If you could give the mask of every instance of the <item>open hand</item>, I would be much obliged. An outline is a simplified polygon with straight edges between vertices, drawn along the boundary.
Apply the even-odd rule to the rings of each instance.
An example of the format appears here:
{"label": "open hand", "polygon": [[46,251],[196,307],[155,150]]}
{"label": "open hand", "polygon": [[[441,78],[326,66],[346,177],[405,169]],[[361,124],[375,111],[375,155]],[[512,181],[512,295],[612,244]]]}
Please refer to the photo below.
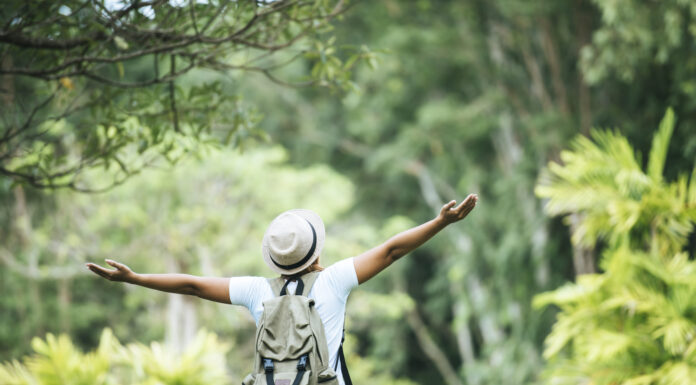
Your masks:
{"label": "open hand", "polygon": [[115,270],[107,269],[93,263],[86,263],[87,268],[96,274],[101,276],[106,279],[113,281],[128,282],[135,274],[129,267],[125,265],[109,259],[105,259],[106,263],[116,268]]}
{"label": "open hand", "polygon": [[470,194],[456,207],[454,207],[457,201],[453,200],[443,206],[437,218],[447,224],[453,223],[458,221],[462,219],[468,215],[475,206],[477,202],[478,198],[477,194]]}

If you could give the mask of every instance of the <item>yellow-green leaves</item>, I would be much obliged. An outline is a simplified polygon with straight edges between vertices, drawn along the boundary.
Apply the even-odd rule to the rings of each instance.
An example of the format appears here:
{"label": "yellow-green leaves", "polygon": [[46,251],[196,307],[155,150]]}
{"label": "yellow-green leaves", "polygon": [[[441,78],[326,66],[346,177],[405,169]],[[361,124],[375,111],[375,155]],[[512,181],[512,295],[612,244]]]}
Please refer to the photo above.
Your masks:
{"label": "yellow-green leaves", "polygon": [[663,119],[660,124],[658,132],[654,135],[647,168],[647,175],[656,183],[662,182],[662,176],[667,155],[667,152],[674,127],[675,120],[673,111],[670,107],[667,111]]}
{"label": "yellow-green leaves", "polygon": [[663,175],[669,142],[674,128],[674,113],[669,109],[654,137],[646,172],[642,170],[632,147],[624,137],[616,133],[595,131],[590,138],[578,137],[571,150],[562,153],[563,164],[552,163],[549,167],[550,177],[537,187],[537,195],[550,198],[546,210],[552,215],[576,214],[580,219],[573,241],[593,246],[600,239],[606,241],[600,263],[603,274],[578,276],[577,283],[569,283],[557,290],[539,295],[534,300],[534,306],[557,305],[561,310],[552,331],[547,338],[544,356],[550,361],[546,374],[554,382],[563,383],[569,376],[569,366],[576,369],[583,381],[594,384],[691,384],[696,373],[694,356],[696,331],[696,262],[681,250],[693,228],[696,217],[689,202],[695,183],[680,175],[676,182],[665,181]]}
{"label": "yellow-green leaves", "polygon": [[114,36],[114,40],[113,38],[114,43],[119,50],[126,50],[129,48],[129,44],[127,42],[123,37],[119,36]]}
{"label": "yellow-green leaves", "polygon": [[662,176],[669,143],[674,125],[674,113],[668,110],[654,138],[647,170],[643,171],[634,150],[625,137],[613,131],[593,131],[590,139],[581,135],[575,139],[570,150],[561,152],[562,164],[552,162],[549,166],[548,178],[542,181],[536,188],[537,196],[550,199],[545,208],[549,214],[556,215],[579,213],[581,220],[572,240],[577,243],[592,246],[600,239],[615,243],[626,240],[637,243],[657,242],[661,252],[674,253],[683,245],[696,217],[689,203],[696,186],[693,177],[687,189],[686,175],[672,183],[665,183]]}
{"label": "yellow-green leaves", "polygon": [[149,385],[200,385],[229,382],[224,364],[228,346],[219,342],[214,334],[202,330],[187,349],[182,352],[174,352],[157,343],[147,346],[140,344],[121,345],[108,328],[102,332],[99,346],[95,351],[84,353],[80,352],[66,335],[55,336],[49,333],[45,339],[34,338],[32,344],[35,354],[25,358],[23,363],[16,361],[0,364],[0,383],[11,385],[99,385],[126,384]]}

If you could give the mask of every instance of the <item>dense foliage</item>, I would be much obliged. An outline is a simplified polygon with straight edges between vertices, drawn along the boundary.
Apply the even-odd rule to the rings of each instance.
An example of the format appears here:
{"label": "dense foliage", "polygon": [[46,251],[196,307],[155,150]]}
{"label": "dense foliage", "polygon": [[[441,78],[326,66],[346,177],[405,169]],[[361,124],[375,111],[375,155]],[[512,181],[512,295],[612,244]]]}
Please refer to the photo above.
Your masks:
{"label": "dense foliage", "polygon": [[[239,374],[230,375],[226,370],[226,355],[231,351],[231,346],[220,341],[215,334],[201,329],[183,351],[174,350],[169,346],[154,342],[147,346],[140,343],[132,343],[124,346],[114,336],[112,331],[107,328],[101,334],[98,345],[94,351],[82,353],[64,333],[58,336],[48,333],[45,339],[34,338],[31,343],[34,353],[21,359],[0,364],[0,383],[7,385],[59,385],[63,384],[88,385],[131,384],[136,385],[201,385],[215,383],[237,383],[241,381]],[[356,383],[369,383],[379,385],[414,385],[410,381],[391,378],[388,374],[381,371],[378,366],[351,354],[350,345],[346,356],[351,358],[352,366],[352,377]]]}
{"label": "dense foliage", "polygon": [[[650,134],[670,103],[680,118],[664,173],[672,179],[677,171],[691,170],[696,153],[694,100],[684,93],[696,73],[690,60],[657,62],[647,55],[635,58],[645,70],[628,82],[616,73],[629,69],[631,64],[611,62],[611,46],[594,41],[611,29],[631,31],[644,27],[639,18],[608,19],[602,15],[612,10],[612,1],[594,5],[583,2],[504,1],[412,2],[387,1],[384,5],[356,7],[336,34],[348,42],[369,41],[373,50],[389,50],[380,57],[378,70],[359,70],[355,76],[361,92],[347,95],[338,102],[310,89],[300,98],[288,91],[253,88],[265,100],[273,100],[277,110],[259,124],[290,149],[291,158],[298,163],[327,162],[357,182],[355,217],[379,225],[387,215],[397,214],[424,221],[443,200],[462,197],[469,191],[478,191],[482,200],[472,216],[405,262],[405,281],[379,280],[373,284],[377,291],[407,291],[415,300],[423,323],[394,323],[375,333],[373,324],[361,330],[362,349],[424,384],[435,375],[449,383],[523,383],[534,379],[542,364],[542,342],[553,321],[553,311],[541,312],[530,307],[534,295],[573,279],[573,274],[598,271],[596,247],[569,243],[569,234],[577,234],[578,217],[572,215],[569,228],[544,214],[542,202],[534,196],[534,188],[547,161],[556,159],[576,134],[589,135],[591,125],[618,126],[640,151],[648,151]],[[621,2],[621,12],[637,12],[650,18],[655,35],[680,33],[680,43],[670,47],[671,55],[689,55],[694,46],[693,33],[662,22],[664,8],[646,3]],[[397,339],[422,352],[387,349]],[[589,48],[603,54],[589,62],[582,59]],[[609,66],[614,69],[588,81],[586,76]],[[670,10],[689,8],[679,2],[669,3]],[[629,44],[624,40],[616,39],[615,44]],[[690,23],[687,11],[683,26]],[[422,330],[434,339],[429,343]]]}
{"label": "dense foliage", "polygon": [[55,336],[49,333],[44,340],[35,337],[31,343],[35,353],[27,357],[21,362],[15,360],[0,366],[0,382],[9,385],[58,385],[68,383],[77,385],[126,384],[182,384],[201,385],[226,381],[224,363],[229,347],[219,341],[215,335],[204,331],[199,332],[195,339],[185,351],[179,352],[168,350],[158,343],[152,343],[149,347],[142,344],[121,345],[108,328],[101,335],[98,347],[94,352],[82,353],[72,343],[67,335]]}
{"label": "dense foliage", "polygon": [[655,135],[645,172],[638,162],[633,149],[621,134],[595,131],[590,139],[580,136],[569,151],[561,153],[562,165],[555,163],[550,166],[552,178],[537,188],[538,195],[549,198],[546,209],[553,215],[579,213],[583,217],[573,241],[593,245],[600,241],[606,243],[600,262],[604,273],[579,276],[577,282],[538,296],[535,300],[537,305],[556,304],[563,310],[546,341],[545,357],[552,359],[548,374],[553,384],[576,384],[580,383],[637,385],[642,384],[693,384],[696,378],[696,266],[694,256],[682,251],[696,221],[696,166],[689,178],[686,173],[673,182],[666,181],[663,176],[667,151],[674,124],[674,115],[669,110]]}
{"label": "dense foliage", "polygon": [[[186,155],[197,154],[204,147],[220,143],[236,145],[251,136],[264,136],[257,129],[258,114],[234,88],[232,78],[241,74],[258,73],[273,82],[287,85],[314,84],[349,87],[351,66],[370,52],[352,50],[350,63],[342,63],[330,38],[330,21],[345,11],[345,1],[295,1],[269,2],[216,0],[212,1],[35,1],[4,1],[0,16],[0,84],[2,102],[0,106],[0,173],[36,187],[68,187],[79,190],[100,190],[123,182],[130,176],[160,161],[175,162]],[[277,70],[299,59],[307,60],[312,67],[291,80],[276,76]]]}
{"label": "dense foliage", "polygon": [[[184,349],[203,326],[232,348],[226,355],[227,378],[236,382],[248,370],[254,324],[241,310],[103,281],[86,274],[81,263],[115,257],[141,272],[182,272],[211,275],[267,274],[258,253],[264,228],[279,211],[294,207],[312,207],[326,219],[328,235],[324,264],[355,255],[401,230],[433,217],[443,202],[478,192],[480,203],[471,215],[354,292],[348,302],[349,365],[360,383],[522,384],[548,381],[649,384],[691,370],[693,313],[690,277],[696,246],[692,223],[696,119],[696,6],[688,1],[615,1],[441,0],[353,2],[310,1],[10,2],[0,12],[0,169],[0,293],[0,360],[28,355],[33,337],[66,332],[80,349],[95,350],[104,326],[126,343],[164,341],[164,346]],[[88,51],[26,47],[20,42],[47,40],[55,44],[86,37]],[[206,19],[221,21],[213,38],[234,37],[218,45],[208,45],[201,36]],[[131,59],[121,59],[172,39],[186,46]],[[51,184],[95,190],[125,181],[99,196],[51,189]],[[267,51],[248,42],[287,43],[302,34],[291,46]],[[98,80],[101,76],[118,83],[162,80],[143,87],[125,87]],[[79,67],[59,66],[85,56],[98,58]],[[231,35],[254,19],[242,42]],[[48,79],[19,72],[56,70]],[[653,140],[654,128],[671,105],[676,120],[669,112]],[[265,70],[238,68],[248,60]],[[25,134],[12,135],[29,121]],[[331,17],[336,4],[344,11]]]}

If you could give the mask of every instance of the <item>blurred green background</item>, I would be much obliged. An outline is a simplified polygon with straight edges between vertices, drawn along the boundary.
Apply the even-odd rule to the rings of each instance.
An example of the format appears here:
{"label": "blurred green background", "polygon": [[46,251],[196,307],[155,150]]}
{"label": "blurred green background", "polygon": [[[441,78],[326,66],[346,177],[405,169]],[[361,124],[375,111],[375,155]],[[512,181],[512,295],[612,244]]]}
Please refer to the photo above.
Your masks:
{"label": "blurred green background", "polygon": [[479,205],[464,221],[452,226],[352,294],[347,307],[348,364],[356,384],[696,384],[696,72],[696,2],[689,0],[638,1],[634,0],[262,1],[8,0],[0,11],[0,363],[0,384],[188,384],[239,383],[252,366],[255,324],[245,309],[109,282],[89,273],[83,263],[115,259],[140,272],[178,272],[210,276],[271,275],[260,257],[260,241],[268,223],[281,211],[302,206],[319,212],[328,227],[323,266],[363,252],[398,232],[433,218],[443,203],[477,192]]}

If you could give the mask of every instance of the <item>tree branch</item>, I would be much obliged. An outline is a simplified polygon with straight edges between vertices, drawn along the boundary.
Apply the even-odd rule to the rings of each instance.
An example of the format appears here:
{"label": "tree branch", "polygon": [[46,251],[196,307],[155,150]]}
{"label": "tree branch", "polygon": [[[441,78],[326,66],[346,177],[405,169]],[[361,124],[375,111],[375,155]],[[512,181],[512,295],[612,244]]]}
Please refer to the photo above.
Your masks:
{"label": "tree branch", "polygon": [[5,43],[25,48],[47,49],[58,50],[63,50],[75,48],[81,46],[87,45],[94,41],[98,41],[108,39],[108,35],[102,32],[95,33],[87,37],[72,39],[62,39],[58,40],[29,36],[14,33],[0,33],[0,43]]}
{"label": "tree branch", "polygon": [[189,0],[189,7],[191,18],[191,22],[193,26],[195,33],[196,36],[199,36],[200,34],[197,23],[197,18],[195,10],[195,5],[194,0]]}
{"label": "tree branch", "polygon": [[[8,142],[25,130],[30,127],[34,118],[38,111],[46,107],[55,96],[57,92],[57,89],[47,98],[42,102],[36,105],[32,110],[24,124],[15,131],[10,128],[6,131],[2,138],[0,138],[0,144]],[[1,160],[4,156],[0,156]]]}
{"label": "tree branch", "polygon": [[[85,191],[84,186],[79,186],[87,169],[117,163],[113,182],[120,183],[121,173],[132,174],[131,165],[120,161],[121,148],[130,138],[99,145],[96,150],[83,153],[83,141],[98,140],[91,135],[79,139],[74,150],[77,159],[68,161],[63,152],[47,164],[43,149],[62,149],[62,133],[57,132],[55,139],[49,123],[44,130],[39,123],[58,120],[81,108],[95,107],[95,96],[130,98],[133,112],[152,111],[152,103],[139,99],[140,94],[116,89],[134,89],[160,85],[156,90],[168,92],[169,102],[157,110],[168,111],[173,122],[172,130],[179,132],[186,126],[183,120],[187,105],[176,92],[176,79],[197,68],[259,72],[273,83],[294,87],[312,85],[314,81],[293,83],[277,77],[273,71],[301,57],[301,52],[286,61],[286,56],[274,61],[273,54],[301,41],[346,9],[343,0],[334,0],[316,7],[314,1],[304,0],[277,1],[260,4],[224,0],[216,7],[204,7],[192,0],[182,5],[174,5],[165,0],[138,0],[119,5],[115,9],[98,2],[81,1],[73,5],[70,15],[9,15],[20,21],[0,29],[0,43],[10,47],[12,56],[19,58],[13,63],[3,62],[0,72],[7,79],[23,76],[50,82],[63,78],[77,78],[91,91],[87,100],[68,100],[75,96],[57,87],[58,96],[31,102],[22,114],[13,114],[27,121],[8,121],[0,135],[0,143],[4,154],[0,153],[0,173],[38,188],[52,188],[67,187]],[[111,74],[109,65],[144,58],[153,55],[155,68],[148,77],[118,78]],[[248,64],[241,66],[221,65],[230,53],[247,52],[257,58],[264,51],[270,59],[257,66]],[[159,75],[159,55],[170,55],[170,71]],[[40,156],[18,166],[11,165],[8,160],[32,155]],[[157,17],[148,19],[138,14],[145,7],[154,7]],[[93,116],[72,124],[99,124]],[[119,106],[109,100],[107,108],[118,113]],[[175,154],[157,150],[159,160]],[[55,105],[59,97],[59,111],[44,112]],[[94,81],[108,87],[95,87]],[[50,26],[52,34],[43,33]],[[12,103],[22,107],[19,100]]]}
{"label": "tree branch", "polygon": [[438,370],[448,385],[463,385],[456,372],[449,362],[445,353],[441,350],[428,331],[426,326],[415,308],[413,310],[407,313],[406,318],[407,322],[416,336],[422,350]]}
{"label": "tree branch", "polygon": [[[170,104],[172,116],[173,123],[175,132],[180,132],[178,117],[178,114],[176,106],[175,93],[175,89],[174,80],[172,79],[169,83],[169,88]],[[176,72],[176,57],[172,54],[170,57],[170,73],[172,74]]]}
{"label": "tree branch", "polygon": [[559,108],[564,117],[570,115],[570,110],[567,99],[567,93],[562,76],[559,57],[557,47],[553,37],[550,23],[547,17],[540,17],[540,22],[542,34],[542,48],[551,69],[552,81],[554,92],[558,100]]}
{"label": "tree branch", "polygon": [[[284,49],[294,44],[312,29],[318,26],[312,22],[319,20],[327,21],[343,11],[343,1],[339,1],[328,15],[314,18],[307,21],[305,28],[284,42],[271,44],[251,39],[251,35],[247,34],[259,21],[273,14],[294,6],[301,7],[310,3],[292,2],[283,2],[279,5],[275,5],[266,11],[254,14],[242,27],[222,37],[201,34],[195,24],[196,33],[192,35],[188,34],[177,34],[170,30],[158,28],[150,29],[141,29],[137,25],[127,24],[118,27],[110,37],[103,33],[85,38],[56,40],[36,38],[15,33],[0,34],[0,42],[4,39],[31,48],[47,48],[47,46],[64,49],[85,45],[89,41],[112,41],[114,36],[123,35],[134,41],[144,42],[154,37],[156,41],[141,49],[118,55],[110,54],[106,56],[83,55],[66,59],[62,63],[46,69],[34,69],[27,67],[1,68],[0,74],[8,74],[33,77],[48,80],[53,80],[66,77],[84,76],[104,83],[121,87],[142,87],[158,83],[161,81],[140,82],[128,84],[108,80],[89,71],[87,64],[98,63],[117,63],[152,54],[166,53],[196,44],[215,45],[230,43],[272,52]],[[118,23],[114,21],[133,9],[137,10],[145,5],[158,5],[160,1],[153,2],[135,3],[117,13],[107,25],[113,27]],[[287,85],[269,73],[264,73],[268,78],[277,83]],[[211,21],[201,30],[205,32]],[[75,70],[65,72],[75,66],[79,68]],[[194,9],[191,17],[196,17]]]}

